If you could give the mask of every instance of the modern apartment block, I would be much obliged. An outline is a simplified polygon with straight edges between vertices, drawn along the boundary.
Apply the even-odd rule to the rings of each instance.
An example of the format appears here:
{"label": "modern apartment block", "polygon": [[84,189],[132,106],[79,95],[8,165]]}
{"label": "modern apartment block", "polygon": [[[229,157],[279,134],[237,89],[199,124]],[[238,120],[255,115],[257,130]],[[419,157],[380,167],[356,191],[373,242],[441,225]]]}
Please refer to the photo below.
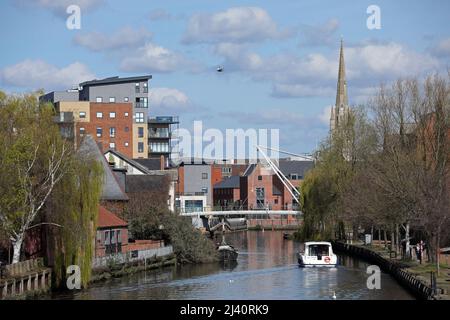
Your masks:
{"label": "modern apartment block", "polygon": [[148,158],[159,158],[164,157],[165,167],[171,166],[172,152],[172,141],[176,139],[173,132],[173,128],[179,124],[179,120],[178,117],[170,116],[159,116],[155,117],[148,117]]}
{"label": "modern apartment block", "polygon": [[132,152],[132,158],[148,158],[148,127],[147,123],[148,113],[148,80],[152,78],[151,75],[140,76],[123,78],[117,77],[112,77],[100,80],[93,80],[80,83],[79,100],[100,103],[131,103],[132,105]]}
{"label": "modern apartment block", "polygon": [[[78,88],[73,90],[51,92],[41,97],[40,100],[50,102],[59,107],[58,112],[73,112],[75,122],[86,122],[92,124],[83,126],[77,125],[76,127],[85,128],[95,126],[94,139],[105,144],[106,149],[113,148],[132,158],[148,158],[148,82],[152,75],[139,76],[122,78],[118,77],[112,77],[100,80],[93,80],[80,83]],[[106,117],[98,118],[98,113],[102,113]],[[111,112],[116,113],[116,117],[110,117]],[[107,136],[114,139],[103,139]]]}

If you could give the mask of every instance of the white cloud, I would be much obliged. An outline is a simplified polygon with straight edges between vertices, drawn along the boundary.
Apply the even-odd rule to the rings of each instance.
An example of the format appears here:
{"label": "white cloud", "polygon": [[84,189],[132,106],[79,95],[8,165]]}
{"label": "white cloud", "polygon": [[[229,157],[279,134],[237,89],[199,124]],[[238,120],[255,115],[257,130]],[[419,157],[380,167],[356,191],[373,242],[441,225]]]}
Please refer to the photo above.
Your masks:
{"label": "white cloud", "polygon": [[[262,56],[249,50],[248,46],[235,44],[220,44],[215,46],[215,53],[224,58],[223,67],[231,72],[240,72],[249,76],[255,80],[271,82],[273,88],[272,95],[278,97],[325,96],[333,97],[336,87],[339,58],[338,46],[333,54],[325,55],[321,53],[314,53],[304,56],[287,52],[282,52],[269,56]],[[352,47],[344,48],[347,80],[349,90],[359,90],[358,95],[363,96],[373,87],[400,77],[415,76],[421,76],[426,73],[434,71],[440,67],[440,61],[429,54],[415,52],[399,43],[387,43],[365,44]],[[365,94],[361,89],[367,89]]]}
{"label": "white cloud", "polygon": [[59,68],[42,60],[32,60],[28,59],[14,65],[6,67],[0,70],[0,80],[5,85],[17,87],[21,87],[31,89],[46,88],[54,90],[55,89],[65,89],[77,85],[81,82],[95,78],[95,75],[83,64],[79,62],[75,62],[65,67]]}
{"label": "white cloud", "polygon": [[442,39],[433,49],[432,47],[432,52],[436,55],[442,57],[450,57],[450,38],[445,38],[447,39]]}
{"label": "white cloud", "polygon": [[306,25],[301,27],[301,39],[300,45],[305,46],[322,46],[320,45],[330,46],[335,44],[335,34],[339,27],[339,21],[336,19],[330,19],[322,24],[314,26]]}
{"label": "white cloud", "polygon": [[120,68],[125,71],[133,72],[137,71],[158,72],[166,73],[175,71],[186,64],[186,59],[180,54],[152,43],[148,43],[125,56],[121,63]]}
{"label": "white cloud", "polygon": [[187,29],[183,38],[183,43],[208,43],[231,42],[255,42],[270,39],[277,39],[286,37],[292,34],[290,30],[280,30],[277,25],[266,11],[258,7],[234,7],[223,11],[211,14],[196,14],[191,17],[188,23]]}
{"label": "white cloud", "polygon": [[272,92],[272,96],[277,97],[303,97],[326,96],[333,96],[336,90],[330,87],[313,86],[306,84],[274,84]]}
{"label": "white cloud", "polygon": [[332,106],[331,105],[329,106],[324,108],[321,113],[320,113],[318,117],[321,122],[326,125],[328,125],[330,124],[331,110]]}
{"label": "white cloud", "polygon": [[71,5],[79,5],[82,14],[88,10],[93,9],[104,3],[104,0],[57,0],[59,1],[53,0],[17,0],[15,3],[16,5],[24,7],[38,7],[50,10],[53,14],[60,16],[67,16],[66,9]]}
{"label": "white cloud", "polygon": [[152,43],[146,43],[145,45],[127,53],[123,58],[120,65],[120,69],[127,72],[141,72],[168,73],[181,70],[186,70],[192,72],[199,72],[203,67],[199,64],[187,58],[182,54]]}
{"label": "white cloud", "polygon": [[188,96],[180,90],[172,88],[158,87],[149,89],[149,101],[151,108],[158,108],[163,110],[166,109],[185,109],[190,103]]}
{"label": "white cloud", "polygon": [[136,30],[130,27],[125,27],[110,35],[109,35],[94,31],[94,32],[83,34],[77,34],[73,39],[75,43],[92,51],[101,51],[137,47],[152,39],[153,34],[144,28],[136,29]]}

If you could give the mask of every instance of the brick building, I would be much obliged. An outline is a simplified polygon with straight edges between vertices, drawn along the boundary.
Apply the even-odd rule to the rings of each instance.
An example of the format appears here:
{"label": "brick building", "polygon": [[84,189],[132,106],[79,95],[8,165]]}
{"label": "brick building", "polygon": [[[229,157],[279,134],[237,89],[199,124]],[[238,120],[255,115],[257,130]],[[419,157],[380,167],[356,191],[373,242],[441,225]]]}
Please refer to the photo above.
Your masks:
{"label": "brick building", "polygon": [[[105,151],[109,149],[116,150],[130,158],[133,156],[133,145],[132,128],[133,124],[132,117],[132,107],[131,103],[91,103],[89,112],[91,121],[78,124],[78,131],[80,135],[89,134],[94,138],[96,142],[100,144],[103,151]],[[142,126],[142,131],[145,129]]]}

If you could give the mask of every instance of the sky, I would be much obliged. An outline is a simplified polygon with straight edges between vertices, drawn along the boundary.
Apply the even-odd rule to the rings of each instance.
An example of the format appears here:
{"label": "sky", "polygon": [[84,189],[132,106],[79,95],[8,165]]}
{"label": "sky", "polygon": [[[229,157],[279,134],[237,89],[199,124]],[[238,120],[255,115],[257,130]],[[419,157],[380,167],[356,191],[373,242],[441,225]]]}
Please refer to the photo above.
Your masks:
{"label": "sky", "polygon": [[[149,115],[179,115],[182,128],[192,129],[193,120],[202,120],[204,130],[211,128],[224,129],[253,128],[279,129],[281,149],[296,153],[311,153],[328,134],[330,108],[335,102],[340,40],[343,38],[349,98],[350,105],[363,104],[374,94],[381,83],[389,83],[397,78],[414,77],[423,78],[426,74],[446,72],[450,65],[450,0],[419,1],[343,0],[210,1],[140,0],[2,0],[0,6],[0,36],[2,43],[0,54],[0,89],[9,93],[21,93],[43,88],[46,92],[68,89],[84,81],[114,76],[130,76],[150,74]],[[66,22],[70,15],[66,10],[71,4],[80,6],[80,29],[68,29]],[[372,12],[366,13],[371,4],[380,8],[380,29],[369,29],[366,22]],[[216,72],[217,66],[223,66],[223,72]]]}

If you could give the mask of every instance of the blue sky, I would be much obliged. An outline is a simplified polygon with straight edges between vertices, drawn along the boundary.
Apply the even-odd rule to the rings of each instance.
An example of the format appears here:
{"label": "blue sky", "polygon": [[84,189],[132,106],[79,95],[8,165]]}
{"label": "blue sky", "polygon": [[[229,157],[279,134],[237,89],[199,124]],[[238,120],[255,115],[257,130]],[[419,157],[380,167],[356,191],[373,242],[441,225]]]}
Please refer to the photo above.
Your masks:
{"label": "blue sky", "polygon": [[[280,148],[294,152],[311,152],[328,133],[329,109],[335,99],[339,43],[341,35],[344,40],[350,104],[363,104],[381,82],[387,83],[399,77],[422,76],[432,72],[444,72],[450,65],[450,1],[421,1],[316,1],[281,0],[275,1],[166,1],[66,0],[6,0],[1,3],[0,20],[2,45],[0,64],[0,89],[9,92],[23,92],[39,88],[49,91],[66,89],[82,81],[118,75],[123,76],[151,74],[150,115],[179,115],[182,127],[191,128],[193,120],[203,120],[203,128],[280,128]],[[67,8],[71,3],[81,6],[81,30],[66,29]],[[368,6],[374,4],[381,8],[381,30],[369,30],[366,25]],[[223,65],[224,73],[215,72],[217,65]]]}

